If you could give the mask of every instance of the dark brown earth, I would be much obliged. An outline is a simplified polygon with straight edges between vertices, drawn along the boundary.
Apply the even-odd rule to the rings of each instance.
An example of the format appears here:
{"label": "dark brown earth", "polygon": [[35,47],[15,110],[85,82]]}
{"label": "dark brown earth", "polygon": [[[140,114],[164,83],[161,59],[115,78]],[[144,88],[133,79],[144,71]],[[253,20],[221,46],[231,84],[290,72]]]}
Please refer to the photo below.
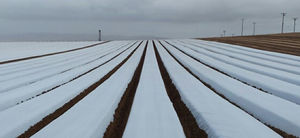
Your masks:
{"label": "dark brown earth", "polygon": [[[19,136],[18,137],[22,138],[26,138],[31,136],[33,135],[40,130],[57,118],[60,116],[72,107],[82,99],[90,93],[100,85],[106,80],[120,68],[133,54],[136,50],[141,44],[141,42],[124,60],[115,67],[112,70],[99,80],[87,88],[75,97],[52,113],[43,118],[43,119],[34,125],[32,126],[22,134]],[[111,59],[103,64],[104,64],[112,60],[118,56],[117,54],[116,56]]]}
{"label": "dark brown earth", "polygon": [[[261,122],[261,121],[254,116],[250,113],[245,110],[233,102],[228,99],[223,95],[216,90],[208,83],[207,83],[200,78],[196,75],[190,70],[181,63],[180,62],[165,46],[161,44],[172,57],[183,67],[192,75],[205,85],[207,87],[213,91],[213,92],[221,97],[230,103],[247,113],[256,119]],[[192,56],[186,53],[175,46],[167,42],[165,43],[167,43],[183,53],[188,56],[192,58],[202,64],[223,74],[227,76],[232,78],[232,77],[225,73],[219,70],[204,63]],[[280,135],[285,138],[296,138],[296,137],[285,132],[281,130],[270,125],[266,124],[262,122],[264,124],[271,129]],[[248,85],[247,83],[244,84]],[[256,88],[255,86],[254,88]]]}
{"label": "dark brown earth", "polygon": [[143,52],[142,56],[136,69],[133,76],[124,93],[122,97],[114,114],[114,119],[109,125],[106,130],[103,137],[106,138],[122,138],[129,116],[133,102],[136,91],[140,78],[143,66],[146,53],[146,51],[148,44],[148,40],[147,42]]}
{"label": "dark brown earth", "polygon": [[168,72],[167,71],[163,63],[156,47],[155,43],[153,43],[156,57],[158,63],[162,78],[163,78],[164,84],[168,95],[178,116],[184,131],[186,137],[189,138],[204,138],[208,137],[207,133],[204,130],[200,129],[196,121],[196,120],[188,108],[181,99],[179,92],[174,84],[173,84]]}
{"label": "dark brown earth", "polygon": [[94,44],[78,48],[68,50],[57,52],[51,53],[40,55],[28,57],[17,59],[9,60],[1,62],[0,61],[0,65],[3,64],[5,64],[15,62],[27,60],[38,58],[43,57],[54,55],[61,54],[65,53],[79,50],[88,48],[98,46],[98,45],[110,42],[111,41],[105,41],[103,42]]}
{"label": "dark brown earth", "polygon": [[300,33],[286,33],[282,34],[273,34],[265,35],[245,36],[224,37],[203,38],[200,38],[203,40],[214,41],[226,43],[239,45],[247,47],[254,48],[262,50],[266,50],[270,51],[277,52],[299,56],[300,56]]}

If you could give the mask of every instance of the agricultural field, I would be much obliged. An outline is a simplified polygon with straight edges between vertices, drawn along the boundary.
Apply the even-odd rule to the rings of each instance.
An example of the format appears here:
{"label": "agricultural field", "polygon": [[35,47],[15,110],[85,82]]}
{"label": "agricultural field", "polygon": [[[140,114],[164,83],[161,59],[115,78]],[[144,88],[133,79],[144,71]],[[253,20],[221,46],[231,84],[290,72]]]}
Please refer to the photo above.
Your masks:
{"label": "agricultural field", "polygon": [[269,34],[265,35],[245,36],[224,37],[210,38],[203,38],[203,40],[216,41],[220,42],[233,44],[240,45],[248,47],[253,48],[264,50],[289,54],[300,56],[300,33],[286,33],[282,34]]}
{"label": "agricultural field", "polygon": [[[247,40],[247,47],[216,42],[215,41],[225,42],[225,38],[211,38],[211,41],[191,39],[129,41],[73,42],[6,42],[0,43],[0,138],[20,137],[49,138],[99,137],[150,138],[176,138],[187,137],[191,138],[208,137],[253,138],[300,137],[300,66],[299,47],[290,45],[285,40],[278,44],[296,48],[292,50],[281,49],[266,51],[271,47],[260,48]],[[258,43],[268,43],[276,38],[267,38],[263,41],[257,41],[258,37],[254,40]],[[228,37],[226,41],[234,41]]]}

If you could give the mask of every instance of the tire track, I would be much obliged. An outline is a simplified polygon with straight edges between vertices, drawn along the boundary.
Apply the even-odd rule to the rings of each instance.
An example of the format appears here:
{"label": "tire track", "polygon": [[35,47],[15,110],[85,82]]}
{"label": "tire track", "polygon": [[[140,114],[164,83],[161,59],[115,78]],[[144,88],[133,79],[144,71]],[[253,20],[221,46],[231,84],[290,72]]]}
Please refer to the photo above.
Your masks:
{"label": "tire track", "polygon": [[[40,130],[47,125],[60,116],[86,96],[90,93],[100,85],[106,80],[120,68],[134,53],[137,49],[142,43],[142,41],[124,60],[115,67],[108,73],[98,81],[93,84],[87,88],[75,97],[52,113],[43,118],[41,121],[32,126],[27,130],[25,132],[18,136],[20,138],[26,138],[31,136]],[[112,60],[114,59],[112,59],[102,64],[103,65],[108,62]],[[114,58],[117,57],[116,55]]]}
{"label": "tire track", "polygon": [[[260,122],[264,124],[271,129],[280,135],[285,138],[296,138],[296,137],[285,132],[277,128],[262,122],[262,121],[258,119],[252,114],[248,112],[242,108],[238,105],[231,101],[223,95],[217,91],[209,84],[202,80],[196,75],[188,68],[179,61],[160,41],[159,42],[163,47],[177,62],[178,63],[187,71],[202,83],[207,87],[213,91],[213,92],[221,97],[238,108],[242,110],[253,117],[254,118]],[[194,59],[193,57],[192,57],[189,55],[178,49],[180,51],[186,55]],[[167,42],[165,42],[172,46],[174,45],[172,45]],[[211,68],[211,67],[205,64],[203,65],[205,65]],[[197,62],[198,60],[195,59]],[[212,68],[213,69],[215,70],[216,69]],[[219,72],[220,71],[216,70],[217,71]],[[221,73],[223,74],[224,73],[220,72]],[[175,48],[177,49],[176,46]]]}
{"label": "tire track", "polygon": [[147,48],[148,44],[148,42],[147,40],[142,56],[138,65],[131,80],[128,85],[121,99],[115,112],[113,121],[109,124],[105,132],[103,137],[106,138],[121,138],[124,132],[129,116],[130,112],[133,102],[136,91],[140,78],[141,73],[145,58]]}
{"label": "tire track", "polygon": [[207,133],[204,130],[200,129],[196,120],[188,108],[185,104],[181,99],[179,92],[176,87],[173,83],[170,77],[168,72],[165,67],[160,56],[156,47],[155,43],[153,41],[154,49],[156,57],[159,67],[161,75],[163,79],[166,90],[169,97],[173,104],[173,106],[178,116],[181,123],[186,137],[189,138],[197,138],[202,137],[200,138],[208,137]]}
{"label": "tire track", "polygon": [[[63,83],[55,86],[47,90],[43,91],[40,93],[32,97],[25,100],[23,100],[17,103],[17,105],[30,100],[37,97],[49,92],[60,87],[77,79],[98,68],[105,64],[106,63],[112,60],[126,51],[136,44],[138,42],[133,43],[131,46],[130,46],[124,50],[119,53],[115,56],[102,64],[99,65],[79,75],[66,82]],[[95,60],[101,59],[101,58],[110,54],[122,48],[122,47],[114,51],[112,51],[94,60],[97,61]],[[94,61],[90,61],[89,63],[86,63],[81,66],[83,66],[90,63]],[[60,73],[59,74],[65,73],[63,72],[67,72],[65,71]]]}
{"label": "tire track", "polygon": [[38,58],[43,57],[54,55],[65,53],[79,50],[88,48],[92,47],[106,43],[110,42],[111,41],[105,41],[103,42],[94,44],[87,46],[86,46],[79,48],[72,49],[63,51],[57,52],[46,54],[34,56],[22,58],[10,60],[0,62],[0,65],[3,64],[11,63],[16,62],[27,60]]}

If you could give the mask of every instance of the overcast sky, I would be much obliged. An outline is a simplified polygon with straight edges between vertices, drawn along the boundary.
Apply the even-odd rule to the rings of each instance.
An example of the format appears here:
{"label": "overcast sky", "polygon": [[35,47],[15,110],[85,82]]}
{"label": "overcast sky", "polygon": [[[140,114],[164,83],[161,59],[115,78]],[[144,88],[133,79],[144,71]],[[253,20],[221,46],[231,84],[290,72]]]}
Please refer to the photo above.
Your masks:
{"label": "overcast sky", "polygon": [[[241,19],[245,17],[245,34],[252,34],[252,22],[257,22],[256,29],[256,33],[276,33],[280,32],[281,22],[281,17],[280,13],[284,11],[288,13],[286,17],[285,31],[292,31],[293,27],[293,22],[292,17],[300,17],[300,0],[0,0],[0,40],[54,40],[97,40],[97,30],[101,28],[104,39],[141,39],[164,38],[183,38],[204,37],[219,36],[224,29],[228,35],[239,35],[241,28]],[[300,22],[298,28],[300,32]]]}

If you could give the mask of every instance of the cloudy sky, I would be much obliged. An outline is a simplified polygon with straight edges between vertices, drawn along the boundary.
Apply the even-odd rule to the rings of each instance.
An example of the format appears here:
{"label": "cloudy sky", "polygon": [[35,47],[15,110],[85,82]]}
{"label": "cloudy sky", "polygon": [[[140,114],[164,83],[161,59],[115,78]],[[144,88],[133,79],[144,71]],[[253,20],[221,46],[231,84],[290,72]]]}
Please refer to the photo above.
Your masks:
{"label": "cloudy sky", "polygon": [[[0,41],[39,40],[97,40],[97,30],[101,28],[104,39],[142,39],[165,38],[186,38],[203,37],[220,36],[223,30],[226,30],[227,35],[239,35],[241,28],[241,19],[245,17],[245,34],[252,34],[252,22],[257,22],[256,28],[256,32],[260,34],[265,33],[276,33],[280,32],[281,20],[281,12],[287,12],[285,28],[285,32],[292,31],[293,27],[293,22],[292,17],[300,16],[300,0],[0,0]],[[300,32],[300,23],[298,29]]]}

